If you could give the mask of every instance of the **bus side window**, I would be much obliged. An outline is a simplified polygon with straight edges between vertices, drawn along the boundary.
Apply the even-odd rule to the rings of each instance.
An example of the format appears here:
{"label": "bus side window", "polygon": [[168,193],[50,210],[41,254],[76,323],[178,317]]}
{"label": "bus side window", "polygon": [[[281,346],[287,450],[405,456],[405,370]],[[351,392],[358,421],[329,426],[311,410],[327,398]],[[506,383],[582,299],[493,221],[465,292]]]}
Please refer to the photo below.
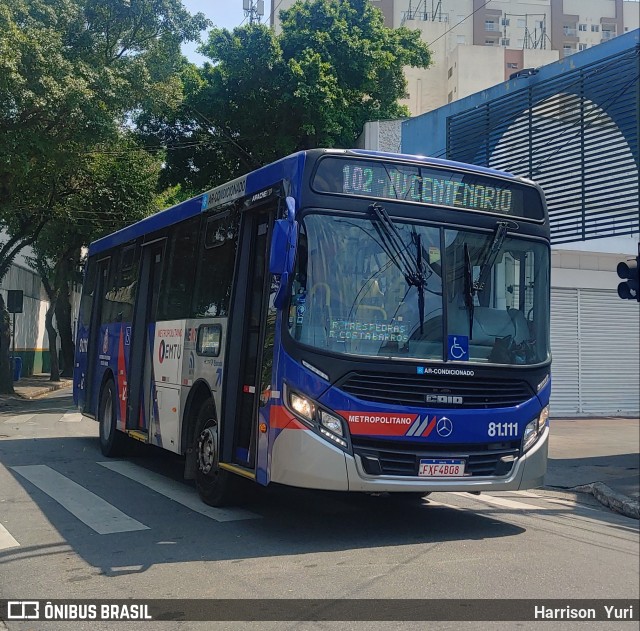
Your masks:
{"label": "bus side window", "polygon": [[109,267],[109,272],[108,277],[104,285],[104,292],[101,297],[102,301],[102,307],[100,313],[102,325],[111,323],[116,321],[117,313],[117,306],[115,303],[115,297],[117,285],[117,276],[120,264],[120,258],[117,254],[112,257],[112,263]]}
{"label": "bus side window", "polygon": [[114,258],[115,263],[111,267],[104,297],[101,322],[103,324],[122,322],[131,322],[135,300],[137,281],[137,275],[140,251],[135,243],[124,247]]}
{"label": "bus side window", "polygon": [[194,294],[194,315],[199,318],[206,317],[222,317],[227,316],[229,307],[236,255],[239,223],[239,213],[232,212],[217,216],[210,217],[206,222],[204,243],[199,253],[196,287]]}
{"label": "bus side window", "polygon": [[97,266],[96,261],[88,259],[86,263],[86,271],[82,289],[82,293],[78,318],[78,331],[88,331],[90,325],[96,284]]}
{"label": "bus side window", "polygon": [[189,315],[193,289],[193,277],[197,259],[200,218],[196,217],[175,227],[169,237],[168,252],[165,259],[165,272],[161,286],[158,307],[157,320],[172,320],[185,318]]}

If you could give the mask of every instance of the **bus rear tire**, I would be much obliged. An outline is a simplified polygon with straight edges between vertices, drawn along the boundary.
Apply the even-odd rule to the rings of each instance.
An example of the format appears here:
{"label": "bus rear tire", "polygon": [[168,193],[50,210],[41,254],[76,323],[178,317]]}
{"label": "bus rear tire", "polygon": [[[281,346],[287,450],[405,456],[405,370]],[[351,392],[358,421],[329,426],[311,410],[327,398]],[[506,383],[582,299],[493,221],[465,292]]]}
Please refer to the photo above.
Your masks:
{"label": "bus rear tire", "polygon": [[117,430],[117,401],[114,382],[110,379],[105,385],[101,394],[98,413],[99,425],[99,434],[100,446],[102,454],[107,457],[115,457],[122,454],[126,436]]}
{"label": "bus rear tire", "polygon": [[195,482],[198,493],[203,502],[214,507],[220,507],[237,502],[240,498],[242,480],[228,471],[219,468],[219,425],[215,411],[215,405],[212,399],[208,399],[201,408],[196,421],[196,430],[194,436],[194,450],[196,457],[196,469]]}

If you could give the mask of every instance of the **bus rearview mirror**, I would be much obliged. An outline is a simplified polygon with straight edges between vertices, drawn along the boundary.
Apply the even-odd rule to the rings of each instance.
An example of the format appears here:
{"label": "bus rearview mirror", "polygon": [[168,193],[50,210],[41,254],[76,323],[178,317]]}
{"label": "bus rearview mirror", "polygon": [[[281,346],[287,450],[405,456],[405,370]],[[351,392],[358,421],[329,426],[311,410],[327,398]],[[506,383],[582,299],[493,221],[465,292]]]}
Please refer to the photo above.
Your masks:
{"label": "bus rearview mirror", "polygon": [[286,219],[275,220],[272,236],[269,265],[269,270],[271,274],[280,275],[285,271],[289,240],[288,236],[290,225]]}
{"label": "bus rearview mirror", "polygon": [[269,268],[270,274],[281,275],[286,272],[292,274],[295,259],[297,244],[297,233],[298,225],[295,219],[296,214],[295,207],[295,200],[291,197],[286,197],[287,211],[287,218],[276,220],[274,226],[270,252]]}

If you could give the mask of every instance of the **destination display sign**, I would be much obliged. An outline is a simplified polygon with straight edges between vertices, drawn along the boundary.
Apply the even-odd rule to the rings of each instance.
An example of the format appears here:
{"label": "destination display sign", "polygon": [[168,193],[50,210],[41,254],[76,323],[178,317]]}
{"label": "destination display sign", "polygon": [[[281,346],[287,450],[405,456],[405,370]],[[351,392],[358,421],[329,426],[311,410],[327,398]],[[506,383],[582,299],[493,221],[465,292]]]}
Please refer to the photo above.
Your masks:
{"label": "destination display sign", "polygon": [[544,210],[541,197],[535,188],[510,180],[481,176],[451,169],[427,167],[411,164],[329,157],[321,160],[313,177],[312,188],[319,192],[405,201],[505,215],[527,219],[540,220],[544,218]]}

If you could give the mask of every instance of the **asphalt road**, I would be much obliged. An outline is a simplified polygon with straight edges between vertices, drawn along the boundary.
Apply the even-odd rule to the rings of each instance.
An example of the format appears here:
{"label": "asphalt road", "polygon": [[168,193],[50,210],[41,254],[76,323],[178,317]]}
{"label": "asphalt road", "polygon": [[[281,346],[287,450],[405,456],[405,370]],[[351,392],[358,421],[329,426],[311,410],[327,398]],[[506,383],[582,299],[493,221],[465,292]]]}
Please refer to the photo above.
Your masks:
{"label": "asphalt road", "polygon": [[[192,486],[181,480],[181,461],[150,449],[129,459],[108,461],[99,452],[96,422],[86,420],[73,410],[69,394],[63,392],[43,400],[15,404],[0,411],[0,597],[13,599],[206,598],[312,598],[331,599],[444,598],[540,598],[638,598],[639,558],[638,522],[609,511],[589,497],[545,490],[480,495],[436,494],[419,501],[274,488],[257,494],[248,506],[215,510],[200,503]],[[480,629],[513,628],[515,623],[315,622],[153,622],[121,624],[119,628],[200,629]],[[47,622],[27,623],[7,621],[9,630],[75,629],[118,628],[112,623],[78,622]],[[555,622],[553,629],[575,629],[576,622]],[[614,627],[637,629],[637,622],[618,623]],[[520,628],[534,628],[537,622],[516,624]]]}

